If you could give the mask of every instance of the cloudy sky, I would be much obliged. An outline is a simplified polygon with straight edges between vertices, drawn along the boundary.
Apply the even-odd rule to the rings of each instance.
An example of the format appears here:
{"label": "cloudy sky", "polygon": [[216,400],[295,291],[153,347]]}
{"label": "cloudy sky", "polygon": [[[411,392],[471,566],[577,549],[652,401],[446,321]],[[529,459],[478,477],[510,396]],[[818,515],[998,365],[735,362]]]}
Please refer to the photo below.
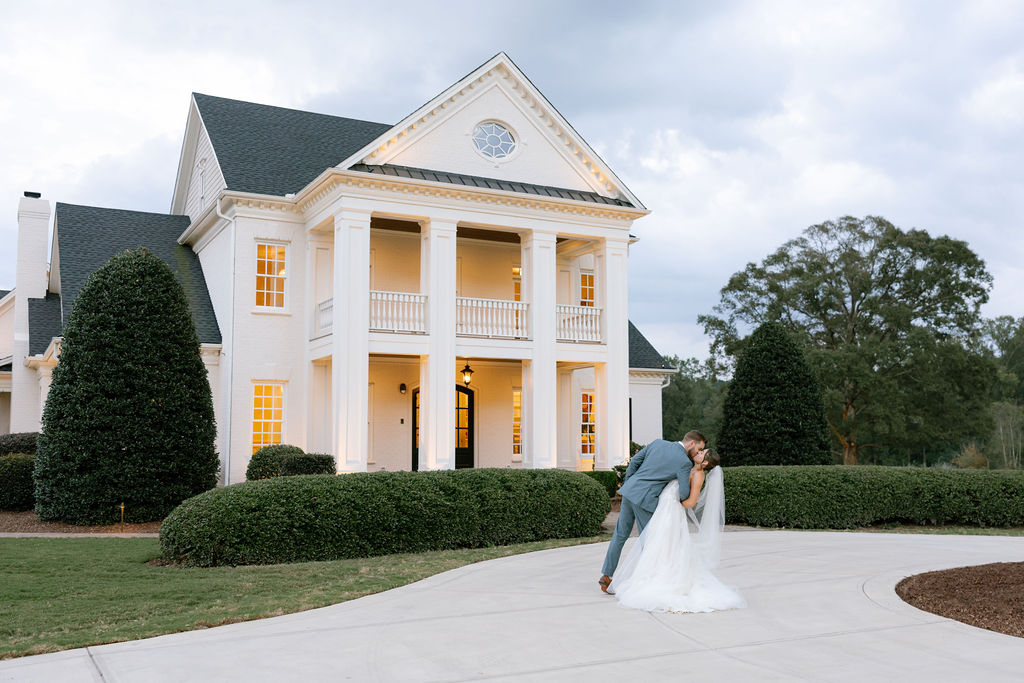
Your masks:
{"label": "cloudy sky", "polygon": [[160,212],[168,212],[191,91],[386,123],[396,122],[501,50],[507,53],[653,213],[633,226],[640,240],[631,250],[630,316],[662,353],[705,358],[708,344],[695,318],[712,310],[728,277],[816,223],[844,215],[882,215],[899,226],[962,238],[985,260],[996,281],[984,315],[1023,315],[1024,265],[1024,1],[720,2],[644,1],[388,2],[88,2],[4,3],[0,49],[0,289],[14,286],[17,201],[26,189],[55,201]]}

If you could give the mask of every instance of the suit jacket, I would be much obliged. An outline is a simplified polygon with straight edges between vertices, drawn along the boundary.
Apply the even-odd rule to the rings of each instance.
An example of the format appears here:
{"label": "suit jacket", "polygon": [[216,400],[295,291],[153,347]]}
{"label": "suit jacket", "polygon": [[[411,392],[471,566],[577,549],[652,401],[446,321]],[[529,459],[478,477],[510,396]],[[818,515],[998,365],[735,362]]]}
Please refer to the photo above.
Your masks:
{"label": "suit jacket", "polygon": [[658,439],[652,442],[632,457],[624,477],[624,482],[618,493],[633,504],[653,513],[656,509],[659,497],[666,484],[676,478],[679,483],[679,497],[681,501],[689,498],[689,475],[693,464],[680,443],[667,441]]}

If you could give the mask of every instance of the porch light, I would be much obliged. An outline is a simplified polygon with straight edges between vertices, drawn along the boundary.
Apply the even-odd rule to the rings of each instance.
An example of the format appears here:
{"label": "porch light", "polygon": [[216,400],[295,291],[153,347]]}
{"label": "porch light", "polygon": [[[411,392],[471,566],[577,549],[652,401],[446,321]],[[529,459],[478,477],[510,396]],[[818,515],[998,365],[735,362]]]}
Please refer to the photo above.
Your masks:
{"label": "porch light", "polygon": [[407,390],[407,387],[405,383],[400,383],[399,388],[400,394],[406,394]]}
{"label": "porch light", "polygon": [[471,378],[474,372],[470,367],[468,361],[462,370],[463,382],[468,387],[471,382]]}

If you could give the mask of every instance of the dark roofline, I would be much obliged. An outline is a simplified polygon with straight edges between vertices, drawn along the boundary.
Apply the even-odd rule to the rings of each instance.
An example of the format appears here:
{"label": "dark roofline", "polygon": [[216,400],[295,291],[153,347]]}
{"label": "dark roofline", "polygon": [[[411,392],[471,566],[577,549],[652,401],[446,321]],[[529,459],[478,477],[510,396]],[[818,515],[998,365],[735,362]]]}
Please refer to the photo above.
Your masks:
{"label": "dark roofline", "polygon": [[370,165],[359,163],[351,165],[348,170],[373,174],[407,178],[482,188],[585,202],[628,208],[636,208],[626,200],[606,197],[594,192],[512,181],[440,171],[387,164],[383,165]]}

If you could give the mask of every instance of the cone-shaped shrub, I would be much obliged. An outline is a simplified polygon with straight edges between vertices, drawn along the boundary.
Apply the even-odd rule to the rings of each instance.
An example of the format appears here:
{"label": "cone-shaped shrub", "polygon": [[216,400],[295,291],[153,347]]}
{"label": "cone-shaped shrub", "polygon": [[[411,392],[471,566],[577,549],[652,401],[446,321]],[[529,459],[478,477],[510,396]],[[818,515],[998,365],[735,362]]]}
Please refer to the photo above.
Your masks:
{"label": "cone-shaped shrub", "polygon": [[797,465],[832,464],[832,457],[828,449],[827,426],[820,387],[801,350],[779,323],[765,323],[755,330],[740,358],[723,405],[723,421],[717,446],[726,465]]}
{"label": "cone-shaped shrub", "polygon": [[64,341],[45,407],[34,474],[37,512],[40,518],[79,524],[112,523],[120,518],[119,505],[125,503],[125,521],[140,522],[161,519],[183,500],[215,486],[219,460],[214,448],[215,425],[209,384],[184,292],[164,262],[144,249],[120,253],[89,277],[77,298],[64,330]]}

